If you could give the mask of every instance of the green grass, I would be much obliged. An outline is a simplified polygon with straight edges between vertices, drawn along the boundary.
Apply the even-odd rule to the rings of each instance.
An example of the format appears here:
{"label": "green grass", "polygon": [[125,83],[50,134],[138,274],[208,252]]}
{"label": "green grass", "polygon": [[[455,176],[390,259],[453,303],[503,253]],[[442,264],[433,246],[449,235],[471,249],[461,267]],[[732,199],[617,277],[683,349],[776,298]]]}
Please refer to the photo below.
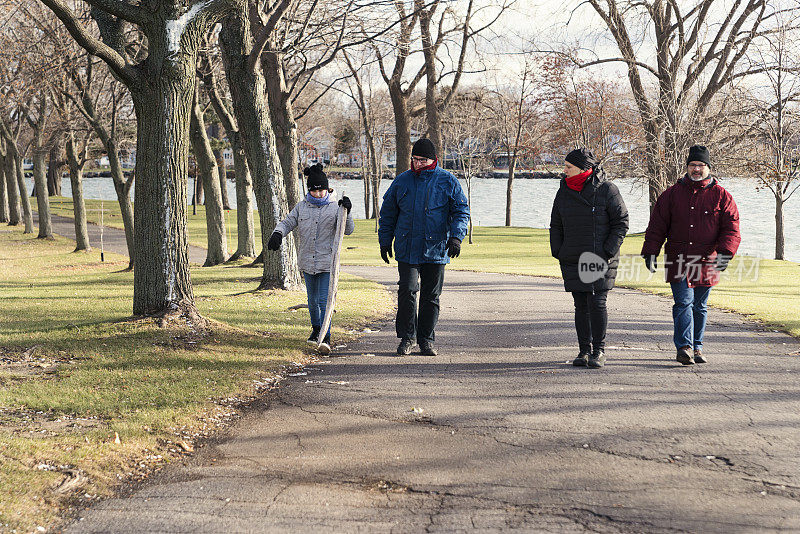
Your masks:
{"label": "green grass", "polygon": [[[197,307],[212,322],[208,330],[196,331],[182,321],[169,322],[164,328],[151,319],[131,320],[132,273],[123,271],[127,258],[107,253],[107,263],[96,263],[96,256],[71,252],[75,244],[64,239],[38,240],[17,228],[1,227],[0,234],[0,531],[29,531],[56,524],[67,506],[110,494],[120,480],[132,478],[178,456],[178,443],[214,432],[213,421],[236,409],[220,399],[245,399],[257,393],[255,381],[267,381],[293,362],[306,362],[310,356],[304,341],[310,327],[306,309],[290,312],[288,307],[306,302],[304,291],[255,291],[261,270],[232,265],[192,270]],[[380,285],[344,275],[335,319],[334,340],[347,338],[346,331],[389,312],[393,299]],[[61,495],[55,490],[70,472],[88,479],[78,490]]]}

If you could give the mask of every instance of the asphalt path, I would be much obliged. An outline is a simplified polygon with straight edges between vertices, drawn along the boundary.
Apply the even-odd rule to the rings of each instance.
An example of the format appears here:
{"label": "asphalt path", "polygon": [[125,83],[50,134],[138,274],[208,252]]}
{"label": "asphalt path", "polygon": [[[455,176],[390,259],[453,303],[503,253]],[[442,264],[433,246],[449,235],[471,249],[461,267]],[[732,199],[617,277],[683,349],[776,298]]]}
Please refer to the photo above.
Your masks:
{"label": "asphalt path", "polygon": [[[440,353],[435,357],[394,355],[397,342],[392,324],[377,325],[356,342],[335,350],[336,356],[313,364],[258,402],[228,434],[206,446],[182,464],[168,467],[137,489],[83,511],[66,532],[432,532],[490,531],[593,532],[800,532],[800,342],[728,312],[710,309],[706,340],[709,364],[684,367],[675,362],[671,338],[671,301],[665,298],[617,288],[609,296],[608,364],[603,370],[576,369],[568,363],[577,353],[571,300],[559,280],[447,270],[436,343]],[[344,271],[396,287],[395,268],[350,267]]]}

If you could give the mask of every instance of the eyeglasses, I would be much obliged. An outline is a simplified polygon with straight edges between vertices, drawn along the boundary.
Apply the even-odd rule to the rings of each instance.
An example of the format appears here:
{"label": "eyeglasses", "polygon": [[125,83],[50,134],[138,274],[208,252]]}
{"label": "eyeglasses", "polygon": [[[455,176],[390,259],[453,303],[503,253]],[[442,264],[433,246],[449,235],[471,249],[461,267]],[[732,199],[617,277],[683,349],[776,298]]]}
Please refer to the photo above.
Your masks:
{"label": "eyeglasses", "polygon": [[428,160],[428,158],[413,156],[412,156],[411,160],[418,162],[424,162]]}
{"label": "eyeglasses", "polygon": [[708,166],[704,163],[690,163],[689,162],[688,167],[697,168],[702,168]]}

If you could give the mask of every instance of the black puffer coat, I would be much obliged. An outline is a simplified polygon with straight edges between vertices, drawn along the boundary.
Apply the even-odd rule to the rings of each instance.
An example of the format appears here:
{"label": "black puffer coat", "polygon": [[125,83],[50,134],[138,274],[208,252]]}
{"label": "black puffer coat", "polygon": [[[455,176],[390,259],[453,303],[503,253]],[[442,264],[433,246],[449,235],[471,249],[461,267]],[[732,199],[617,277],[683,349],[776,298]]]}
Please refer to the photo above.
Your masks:
{"label": "black puffer coat", "polygon": [[[597,168],[588,178],[581,192],[570,189],[563,178],[554,200],[550,225],[550,242],[552,255],[559,260],[565,288],[569,292],[596,292],[613,288],[619,262],[619,250],[629,227],[628,213],[621,195],[616,185],[606,180],[603,171]],[[578,264],[582,252],[592,252],[608,261],[609,267],[604,277],[590,284],[580,281]]]}

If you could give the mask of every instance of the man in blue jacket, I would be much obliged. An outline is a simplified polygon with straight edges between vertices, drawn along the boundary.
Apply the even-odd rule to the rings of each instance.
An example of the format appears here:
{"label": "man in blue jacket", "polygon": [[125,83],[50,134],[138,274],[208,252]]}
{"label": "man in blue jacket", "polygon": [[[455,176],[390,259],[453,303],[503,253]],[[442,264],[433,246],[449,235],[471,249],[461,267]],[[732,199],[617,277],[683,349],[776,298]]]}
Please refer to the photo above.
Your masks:
{"label": "man in blue jacket", "polygon": [[[444,269],[450,258],[460,255],[461,242],[466,234],[469,218],[469,210],[466,198],[456,177],[438,166],[434,144],[429,139],[420,139],[413,145],[411,163],[412,169],[397,176],[383,197],[379,221],[379,242],[382,259],[387,263],[392,255],[392,241],[399,271],[398,308],[396,319],[396,333],[401,340],[397,350],[397,355],[409,355],[417,339],[422,355],[435,356],[434,331],[439,316],[439,300],[444,278]],[[419,290],[420,301],[418,314],[416,297]]]}

